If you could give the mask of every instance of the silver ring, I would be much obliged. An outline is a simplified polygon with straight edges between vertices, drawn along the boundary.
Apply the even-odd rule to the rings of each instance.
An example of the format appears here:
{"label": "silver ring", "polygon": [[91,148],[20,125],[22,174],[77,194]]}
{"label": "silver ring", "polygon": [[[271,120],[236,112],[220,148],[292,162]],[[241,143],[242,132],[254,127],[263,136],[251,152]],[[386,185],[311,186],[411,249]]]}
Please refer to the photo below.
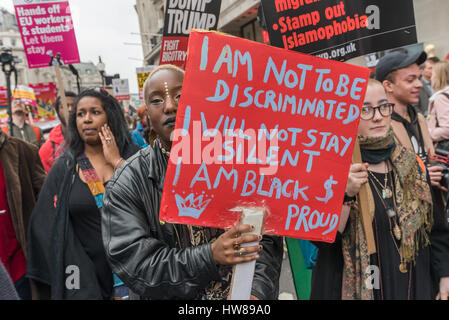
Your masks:
{"label": "silver ring", "polygon": [[105,140],[109,142],[110,141],[113,139],[109,137],[106,137]]}

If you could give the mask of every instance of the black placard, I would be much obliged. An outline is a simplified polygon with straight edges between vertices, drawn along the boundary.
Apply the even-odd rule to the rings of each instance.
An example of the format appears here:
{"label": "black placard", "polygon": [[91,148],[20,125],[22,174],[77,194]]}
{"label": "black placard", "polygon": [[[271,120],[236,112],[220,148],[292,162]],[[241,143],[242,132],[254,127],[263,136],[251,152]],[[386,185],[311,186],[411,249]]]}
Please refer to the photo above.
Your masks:
{"label": "black placard", "polygon": [[166,0],[166,6],[164,28],[163,36],[188,36],[191,29],[217,30],[218,22],[221,6],[221,0]]}
{"label": "black placard", "polygon": [[340,1],[330,0],[261,0],[270,38],[271,45],[339,61],[345,61],[352,58],[370,53],[412,44],[417,42],[416,28],[414,15],[413,0],[344,0]]}

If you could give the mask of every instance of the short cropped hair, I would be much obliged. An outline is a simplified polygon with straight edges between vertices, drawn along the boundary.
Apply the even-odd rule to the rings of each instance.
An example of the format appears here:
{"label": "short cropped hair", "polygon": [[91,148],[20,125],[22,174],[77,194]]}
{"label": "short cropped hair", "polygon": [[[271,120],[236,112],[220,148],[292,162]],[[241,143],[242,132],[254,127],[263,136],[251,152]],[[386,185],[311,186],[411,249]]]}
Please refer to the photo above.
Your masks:
{"label": "short cropped hair", "polygon": [[137,113],[137,114],[141,121],[143,121],[145,119],[146,115],[146,107],[147,106],[143,105],[142,106],[138,108]]}
{"label": "short cropped hair", "polygon": [[[62,100],[61,96],[58,96],[54,105],[55,110],[59,118],[60,118],[60,109],[62,101]],[[77,95],[74,92],[70,91],[66,91],[65,94],[66,97],[71,97],[75,99],[76,99]]]}
{"label": "short cropped hair", "polygon": [[163,64],[165,65],[161,65],[154,69],[149,75],[144,84],[143,92],[145,104],[147,104],[148,92],[148,85],[150,81],[151,78],[158,72],[162,70],[171,70],[176,71],[182,74],[183,76],[185,73],[186,72],[182,69],[174,65],[168,64]]}

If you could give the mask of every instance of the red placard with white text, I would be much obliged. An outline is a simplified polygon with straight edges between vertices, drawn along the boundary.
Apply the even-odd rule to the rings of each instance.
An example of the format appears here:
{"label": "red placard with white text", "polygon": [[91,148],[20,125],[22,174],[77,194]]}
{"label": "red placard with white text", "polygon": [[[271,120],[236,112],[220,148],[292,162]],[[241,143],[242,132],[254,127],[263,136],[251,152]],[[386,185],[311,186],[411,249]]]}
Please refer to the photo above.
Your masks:
{"label": "red placard with white text", "polygon": [[186,70],[166,176],[159,218],[167,222],[221,228],[231,227],[239,220],[242,208],[253,206],[265,208],[264,233],[320,241],[333,242],[336,234],[362,105],[369,75],[368,69],[272,47],[243,39],[210,32],[191,31]]}

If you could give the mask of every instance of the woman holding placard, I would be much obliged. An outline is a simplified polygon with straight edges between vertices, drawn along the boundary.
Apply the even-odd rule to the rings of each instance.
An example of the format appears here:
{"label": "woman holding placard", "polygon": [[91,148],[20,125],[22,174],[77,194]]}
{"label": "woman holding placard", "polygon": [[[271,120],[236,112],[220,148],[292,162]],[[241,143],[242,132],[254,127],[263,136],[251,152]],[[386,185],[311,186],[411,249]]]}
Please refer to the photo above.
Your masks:
{"label": "woman holding placard", "polygon": [[167,168],[171,143],[184,76],[183,70],[171,65],[161,65],[150,74],[144,86],[144,96],[153,136],[152,146],[142,150],[139,154],[132,158],[117,172],[106,188],[104,213],[102,220],[103,240],[107,256],[113,269],[133,293],[132,299],[226,299],[229,294],[233,265],[257,260],[255,274],[251,291],[252,299],[278,299],[278,284],[282,259],[282,239],[278,237],[250,235],[241,235],[252,230],[251,226],[245,225],[236,226],[225,232],[216,229],[166,223],[159,220],[159,212],[165,175]]}
{"label": "woman holding placard", "polygon": [[[412,151],[396,143],[391,126],[391,116],[394,105],[388,102],[382,83],[370,79],[361,115],[358,132],[361,152],[364,164],[353,164],[350,169],[337,237],[334,244],[315,243],[319,248],[317,263],[313,271],[311,299],[361,299],[365,300],[412,299],[434,299],[437,293],[433,285],[432,271],[436,271],[440,280],[441,298],[447,298],[448,290],[448,270],[442,261],[438,261],[431,253],[431,249],[439,234],[436,230],[441,226],[441,219],[432,213],[433,204],[424,164]],[[368,193],[369,207],[377,253],[369,255],[357,199],[360,188],[367,182],[369,183]]]}

